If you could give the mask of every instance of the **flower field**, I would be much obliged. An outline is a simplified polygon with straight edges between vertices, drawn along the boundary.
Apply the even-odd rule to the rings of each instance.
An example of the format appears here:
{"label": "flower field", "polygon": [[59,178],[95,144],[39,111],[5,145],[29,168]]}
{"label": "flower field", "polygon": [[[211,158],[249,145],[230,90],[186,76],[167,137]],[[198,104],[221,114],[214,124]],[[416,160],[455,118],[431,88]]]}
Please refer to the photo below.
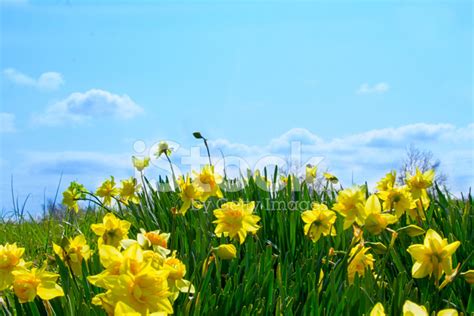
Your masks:
{"label": "flower field", "polygon": [[[50,214],[39,220],[22,217],[0,223],[0,314],[12,315],[352,315],[468,315],[474,312],[474,216],[471,193],[456,198],[435,183],[433,170],[407,174],[402,185],[394,171],[389,172],[373,187],[362,184],[343,188],[335,175],[324,173],[313,166],[307,166],[305,175],[284,174],[277,169],[251,172],[237,179],[230,179],[217,173],[211,164],[188,175],[154,179],[145,175],[149,159],[133,157],[132,162],[138,176],[118,181],[112,176],[93,192],[73,181],[61,195],[64,214]],[[172,161],[171,152],[163,142],[157,155]]]}

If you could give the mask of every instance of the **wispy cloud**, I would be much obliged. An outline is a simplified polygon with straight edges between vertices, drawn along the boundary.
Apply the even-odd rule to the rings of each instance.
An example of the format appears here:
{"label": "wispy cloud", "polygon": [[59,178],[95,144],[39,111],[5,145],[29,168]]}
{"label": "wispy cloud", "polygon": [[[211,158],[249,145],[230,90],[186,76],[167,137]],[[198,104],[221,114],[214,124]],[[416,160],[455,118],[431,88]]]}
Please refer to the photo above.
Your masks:
{"label": "wispy cloud", "polygon": [[[232,158],[243,159],[252,170],[255,166],[257,161],[266,157],[280,157],[282,161],[287,160],[296,143],[303,163],[313,157],[322,157],[321,167],[330,169],[347,181],[353,173],[357,182],[372,181],[391,169],[399,167],[405,155],[408,145],[414,145],[422,149],[432,150],[437,158],[441,159],[442,165],[455,182],[457,178],[472,181],[468,183],[452,183],[456,185],[474,185],[474,169],[470,167],[474,162],[474,124],[470,124],[465,127],[459,127],[449,124],[435,124],[419,123],[392,128],[377,129],[338,138],[324,139],[305,129],[292,129],[262,146],[236,143],[226,139],[209,140],[209,144],[214,162],[221,160],[220,150],[226,156],[226,160]],[[114,170],[123,174],[126,170],[134,171],[129,158],[134,154],[132,146],[128,152],[114,154],[103,152],[30,152],[25,157],[26,164],[21,168],[29,173],[52,174],[61,173],[79,175],[108,172],[113,174]],[[172,155],[173,162],[183,171],[188,170],[187,163],[208,163],[204,147],[200,151],[202,156],[192,156],[196,151],[188,145],[169,141],[172,148],[177,149]],[[147,149],[138,155],[149,155],[152,160],[152,165],[162,169],[167,169],[167,161],[155,160],[156,144],[149,143]]]}
{"label": "wispy cloud", "polygon": [[0,133],[9,133],[14,132],[16,131],[15,124],[15,115],[11,113],[1,112],[0,113]]}
{"label": "wispy cloud", "polygon": [[72,123],[81,123],[92,118],[103,117],[112,117],[122,119],[130,119],[143,112],[143,108],[138,105],[127,95],[118,95],[104,90],[96,89],[92,89],[83,93],[79,92],[73,93],[66,98],[55,103],[48,107],[46,111],[33,119],[37,122],[46,125],[58,125]]}
{"label": "wispy cloud", "polygon": [[385,82],[380,82],[373,85],[366,83],[361,84],[359,88],[356,91],[357,94],[380,94],[388,92],[390,88],[389,84]]}
{"label": "wispy cloud", "polygon": [[40,90],[47,91],[56,90],[65,83],[62,74],[55,72],[47,72],[43,73],[36,79],[13,68],[8,68],[3,71],[4,76],[10,81],[15,84],[23,86],[27,86],[36,88]]}
{"label": "wispy cloud", "polygon": [[125,153],[119,154],[100,152],[76,151],[60,151],[58,152],[28,152],[25,157],[24,170],[30,174],[53,175],[63,174],[66,175],[79,175],[94,174],[96,177],[101,178],[116,174],[118,176],[122,175],[124,171],[134,171],[131,167],[131,156]]}
{"label": "wispy cloud", "polygon": [[[238,143],[225,139],[220,139],[209,141],[213,162],[219,169],[222,165],[220,150],[225,154],[228,174],[238,174],[229,169],[238,170],[238,160],[245,161],[245,166],[254,169],[263,158],[267,162],[277,162],[281,168],[281,162],[286,162],[289,166],[289,157],[292,150],[292,144],[297,143],[301,154],[301,164],[308,162],[314,157],[323,158],[319,165],[320,170],[328,169],[340,178],[343,186],[350,186],[353,182],[360,184],[367,181],[370,187],[389,170],[399,168],[409,145],[432,151],[435,157],[440,159],[442,171],[448,174],[448,184],[454,192],[465,192],[474,185],[474,124],[460,127],[449,124],[435,124],[420,123],[391,128],[378,129],[331,139],[325,139],[305,129],[292,129],[260,146]],[[73,151],[59,152],[24,152],[20,157],[12,174],[23,183],[18,183],[18,188],[33,194],[33,200],[42,201],[42,187],[55,188],[60,174],[64,174],[63,187],[67,186],[68,181],[77,180],[93,190],[109,175],[115,175],[119,179],[131,176],[134,172],[130,158],[135,153],[131,145],[128,150],[118,153]],[[170,142],[171,147],[176,149],[171,158],[176,167],[176,171],[188,172],[190,164],[197,165],[207,163],[205,149],[200,146],[200,156],[192,156],[197,151],[189,145]],[[167,161],[163,158],[156,160],[153,154],[157,147],[150,142],[147,149],[137,155],[149,155],[152,159],[149,172],[150,178],[159,174],[163,175],[170,170]],[[7,180],[0,189],[7,190],[9,184]],[[279,157],[279,159],[265,159],[270,157]],[[35,181],[31,181],[33,173]]]}
{"label": "wispy cloud", "polygon": [[[390,169],[398,169],[405,155],[407,147],[411,145],[433,152],[436,158],[441,159],[443,171],[449,175],[449,182],[455,190],[465,190],[474,185],[474,124],[470,124],[464,127],[459,127],[449,124],[436,124],[418,123],[392,128],[377,129],[337,138],[325,139],[305,129],[293,129],[274,139],[264,146],[255,146],[236,143],[223,139],[209,142],[214,153],[219,149],[227,155],[237,156],[242,152],[250,166],[262,157],[276,155],[284,158],[288,156],[292,147],[292,143],[296,143],[301,149],[302,161],[306,161],[312,157],[322,157],[321,168],[328,168],[338,174],[349,186],[353,176],[355,181],[372,183]],[[220,158],[216,155],[216,159]]]}

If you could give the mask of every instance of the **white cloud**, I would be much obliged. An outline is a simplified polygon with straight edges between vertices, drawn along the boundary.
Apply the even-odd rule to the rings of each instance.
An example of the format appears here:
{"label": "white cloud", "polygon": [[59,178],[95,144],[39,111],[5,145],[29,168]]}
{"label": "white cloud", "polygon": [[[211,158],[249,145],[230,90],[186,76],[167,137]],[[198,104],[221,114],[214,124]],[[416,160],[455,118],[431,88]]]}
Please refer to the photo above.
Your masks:
{"label": "white cloud", "polygon": [[[449,124],[437,124],[417,123],[394,128],[379,129],[332,139],[324,139],[305,129],[293,129],[272,140],[265,146],[251,146],[235,143],[221,139],[215,142],[210,141],[210,145],[215,153],[219,147],[226,155],[239,155],[253,165],[259,158],[271,155],[283,157],[288,161],[292,141],[297,143],[301,149],[302,163],[313,157],[322,157],[321,169],[328,168],[342,178],[345,184],[350,186],[352,179],[358,183],[368,182],[374,184],[375,180],[391,169],[398,169],[405,155],[407,147],[413,144],[420,149],[432,151],[435,157],[441,160],[441,167],[448,176],[449,183],[455,191],[464,191],[474,184],[474,123],[464,127],[459,127]],[[214,159],[219,159],[218,154]]]}
{"label": "white cloud", "polygon": [[1,112],[0,113],[0,133],[9,133],[14,132],[16,131],[15,124],[15,115],[11,113]]}
{"label": "white cloud", "polygon": [[317,145],[322,143],[324,141],[320,137],[303,128],[293,128],[288,131],[277,138],[271,140],[269,146],[274,150],[284,149],[289,148],[289,144],[293,141],[297,140],[303,144],[310,145]]}
{"label": "white cloud", "polygon": [[68,97],[53,104],[46,109],[45,111],[34,119],[41,124],[50,125],[57,125],[71,123],[81,123],[92,118],[105,117],[113,117],[121,119],[129,119],[143,112],[143,108],[138,105],[127,95],[117,95],[110,92],[98,89],[92,89],[82,93],[78,92],[70,94]]}
{"label": "white cloud", "polygon": [[64,80],[61,74],[57,72],[47,72],[43,73],[36,79],[13,68],[8,68],[3,71],[5,77],[10,81],[15,84],[24,86],[28,86],[36,88],[40,90],[48,91],[57,90],[60,86],[64,84]]}
{"label": "white cloud", "polygon": [[[271,163],[278,159],[268,159],[269,156],[289,162],[292,141],[300,143],[302,164],[307,163],[311,157],[323,157],[319,166],[320,170],[328,169],[339,177],[345,188],[353,183],[361,184],[367,181],[370,187],[389,170],[398,169],[405,155],[406,148],[412,144],[421,149],[432,151],[435,157],[441,160],[442,171],[448,175],[448,183],[453,193],[465,192],[474,185],[474,124],[460,127],[449,124],[435,124],[419,123],[391,128],[377,129],[336,138],[325,139],[305,129],[292,129],[262,146],[236,143],[225,139],[209,140],[213,164],[221,160],[220,149],[225,155],[228,174],[235,175],[236,158],[244,159],[250,168],[254,168],[256,163],[264,158]],[[20,179],[19,191],[33,194],[32,198],[39,206],[42,201],[44,185],[48,188],[49,196],[53,196],[58,182],[59,174],[63,174],[62,190],[72,180],[77,180],[91,189],[95,189],[99,183],[109,175],[116,176],[117,181],[135,174],[130,159],[135,153],[131,144],[127,151],[119,153],[72,151],[62,152],[24,152],[19,157],[12,172],[16,179]],[[200,158],[190,156],[193,151],[188,144],[180,144],[169,141],[171,147],[178,150],[171,155],[172,162],[176,164],[175,171],[188,171],[189,166],[183,166],[183,162],[203,164],[207,163],[206,151],[200,142],[192,143],[200,146]],[[154,159],[152,142],[147,142],[148,146],[146,150],[137,155],[151,154],[152,166],[147,172],[150,178],[156,178],[158,174],[165,175],[168,169],[168,162],[163,157],[158,161]],[[9,177],[0,187],[8,198]]]}
{"label": "white cloud", "polygon": [[359,88],[356,91],[357,94],[376,94],[374,93],[381,94],[387,92],[390,88],[389,84],[384,82],[380,82],[373,85],[366,83],[361,84]]}
{"label": "white cloud", "polygon": [[437,141],[440,137],[445,137],[454,131],[458,132],[455,126],[448,124],[434,124],[419,123],[402,126],[397,128],[388,128],[372,130],[358,134],[351,135],[341,139],[335,139],[330,142],[330,145],[336,146],[340,145],[347,146],[347,143],[354,145],[362,145],[372,147],[380,147],[384,148],[389,147],[393,147],[398,145],[405,146],[407,141],[419,141],[430,142]]}

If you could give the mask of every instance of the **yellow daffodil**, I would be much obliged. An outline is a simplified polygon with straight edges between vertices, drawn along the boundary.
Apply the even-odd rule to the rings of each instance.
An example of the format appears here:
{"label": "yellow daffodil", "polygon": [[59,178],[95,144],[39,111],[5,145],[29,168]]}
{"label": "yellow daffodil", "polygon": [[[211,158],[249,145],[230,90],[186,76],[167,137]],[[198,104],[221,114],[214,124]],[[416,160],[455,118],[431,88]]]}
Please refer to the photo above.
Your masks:
{"label": "yellow daffodil", "polygon": [[168,282],[169,290],[172,294],[170,298],[173,302],[178,296],[179,292],[188,293],[194,293],[195,291],[194,287],[190,281],[184,279],[186,272],[186,267],[184,263],[176,257],[176,252],[173,252],[173,255],[165,259],[163,263],[163,270],[169,272],[168,277]]}
{"label": "yellow daffodil", "polygon": [[313,183],[316,178],[317,170],[317,166],[307,165],[306,168],[305,178],[307,183]]}
{"label": "yellow daffodil", "polygon": [[181,177],[178,179],[178,183],[180,192],[180,197],[182,201],[182,205],[178,212],[184,216],[188,210],[192,206],[198,209],[202,207],[202,203],[200,201],[202,197],[203,192],[201,187],[196,184],[195,182],[191,182],[191,180],[187,175],[186,178]]}
{"label": "yellow daffodil", "polygon": [[370,313],[369,316],[384,316],[386,315],[385,312],[383,305],[379,302],[376,304],[375,304]]}
{"label": "yellow daffodil", "polygon": [[165,257],[171,252],[168,248],[168,242],[170,235],[169,233],[163,233],[158,230],[147,232],[143,229],[140,229],[140,233],[137,234],[137,240],[132,240],[128,239],[126,240],[122,240],[121,244],[124,248],[128,248],[131,244],[137,243],[145,250],[152,249],[163,257]]}
{"label": "yellow daffodil", "polygon": [[8,243],[4,245],[0,245],[0,291],[2,291],[9,287],[12,283],[14,278],[13,271],[24,265],[24,260],[22,259],[25,249],[23,248],[17,247],[16,243],[12,244]]}
{"label": "yellow daffodil", "polygon": [[62,204],[68,208],[74,210],[77,214],[79,210],[79,206],[77,202],[77,201],[85,198],[85,194],[86,190],[83,185],[73,181],[74,182],[71,182],[68,188],[63,193],[63,197]]}
{"label": "yellow daffodil", "polygon": [[141,159],[134,156],[132,156],[132,161],[133,165],[137,170],[137,171],[141,172],[146,168],[149,166],[150,159],[149,157],[145,157]]}
{"label": "yellow daffodil", "polygon": [[124,203],[128,205],[129,201],[135,204],[139,204],[140,200],[137,194],[139,192],[141,185],[137,183],[137,179],[136,179],[132,177],[130,178],[125,180],[121,180],[121,186],[119,190],[120,200]]}
{"label": "yellow daffodil", "polygon": [[417,168],[414,175],[407,173],[406,178],[406,183],[412,194],[415,199],[420,197],[423,191],[432,186],[435,175],[434,169],[429,170],[423,173]]}
{"label": "yellow daffodil", "polygon": [[429,206],[430,204],[430,199],[426,190],[422,190],[419,197],[418,198],[414,200],[414,207],[413,207],[407,211],[407,213],[410,217],[411,219],[415,221],[420,220],[426,220],[425,211]]}
{"label": "yellow daffodil", "polygon": [[[91,303],[94,305],[100,306],[104,309],[108,316],[109,315],[113,315],[115,316],[115,309],[118,303],[122,303],[126,305],[126,304],[121,301],[116,301],[116,298],[112,296],[112,292],[113,291],[109,290],[104,293],[101,293],[96,295],[92,298]],[[120,313],[120,306],[118,310]]]}
{"label": "yellow daffodil", "polygon": [[356,273],[360,276],[364,276],[366,269],[373,270],[374,259],[372,254],[367,254],[367,251],[371,248],[367,248],[359,244],[351,249],[350,254],[348,269],[348,274],[349,284],[352,284],[354,281]]}
{"label": "yellow daffodil", "polygon": [[127,238],[129,228],[130,230],[131,223],[125,220],[121,220],[111,213],[107,213],[103,218],[102,224],[92,224],[91,227],[92,231],[99,237],[99,245],[103,244],[107,245],[111,245],[115,247],[120,247],[120,241]]}
{"label": "yellow daffodil", "polygon": [[380,191],[386,191],[391,189],[395,186],[396,178],[396,171],[392,170],[392,171],[386,174],[384,178],[383,178],[378,182],[377,183],[376,189]]}
{"label": "yellow daffodil", "polygon": [[142,230],[142,234],[138,234],[141,235],[148,241],[150,245],[155,246],[159,246],[163,248],[167,248],[167,243],[170,236],[170,234],[168,233],[162,233],[161,234],[159,230],[154,231],[146,232]]}
{"label": "yellow daffodil", "polygon": [[336,213],[328,209],[325,204],[313,203],[312,206],[312,210],[304,211],[301,215],[302,220],[305,224],[304,229],[304,233],[314,242],[320,239],[321,235],[325,236],[329,235],[336,236],[336,231],[333,226],[336,220]]}
{"label": "yellow daffodil", "polygon": [[289,182],[291,185],[290,189],[294,191],[296,191],[299,184],[298,182],[298,178],[294,175],[290,174],[288,176],[280,175],[280,184],[281,188],[288,186]]}
{"label": "yellow daffodil", "polygon": [[216,224],[215,233],[219,238],[223,234],[224,236],[228,236],[233,239],[239,240],[240,244],[244,243],[247,233],[256,234],[260,227],[257,223],[260,219],[260,217],[252,214],[255,206],[255,202],[245,203],[240,199],[238,203],[232,202],[225,203],[218,209],[214,210],[214,215],[217,219],[212,222]]}
{"label": "yellow daffodil", "polygon": [[261,175],[259,170],[256,170],[254,174],[254,178],[256,183],[258,187],[264,190],[267,190],[271,187],[272,183],[270,180]]}
{"label": "yellow daffodil", "polygon": [[[428,309],[427,311],[426,307],[422,305],[418,305],[408,300],[406,300],[403,306],[403,316],[429,316]],[[458,312],[454,309],[444,309],[439,311],[438,311],[436,315],[439,316],[457,316]]]}
{"label": "yellow daffodil", "polygon": [[403,316],[429,316],[428,312],[426,308],[426,307],[418,305],[408,300],[406,300],[403,306]]}
{"label": "yellow daffodil", "polygon": [[196,177],[195,181],[196,185],[200,187],[202,192],[201,198],[203,202],[208,198],[212,196],[216,196],[218,198],[222,198],[223,196],[219,186],[222,182],[222,177],[214,171],[214,166],[205,165],[202,169],[200,173],[193,172]]}
{"label": "yellow daffodil", "polygon": [[459,240],[449,244],[446,238],[443,239],[438,233],[431,229],[429,229],[425,235],[424,244],[415,244],[410,246],[407,250],[415,261],[415,262],[412,268],[412,276],[415,278],[423,278],[429,275],[430,277],[433,273],[436,281],[440,279],[443,273],[451,274],[452,270],[452,261],[451,257],[460,245]]}
{"label": "yellow daffodil", "polygon": [[82,260],[89,260],[91,253],[90,247],[88,245],[84,236],[85,235],[79,235],[73,238],[65,238],[61,244],[61,246],[53,243],[53,249],[60,259],[68,265],[76,276],[82,276]]}
{"label": "yellow daffodil", "polygon": [[115,187],[115,181],[113,176],[111,176],[110,179],[105,180],[97,190],[96,195],[102,198],[103,198],[103,203],[106,207],[107,206],[112,204],[112,198],[113,198],[119,194],[119,189]]}
{"label": "yellow daffodil", "polygon": [[92,303],[101,306],[108,314],[113,314],[119,304],[119,310],[125,312],[127,308],[120,306],[120,302],[129,307],[128,311],[134,311],[142,315],[155,315],[154,313],[164,312],[168,314],[173,312],[170,300],[176,295],[170,291],[168,280],[172,280],[174,285],[180,285],[186,269],[180,261],[174,262],[170,259],[165,267],[165,259],[153,251],[144,251],[138,243],[134,243],[124,250],[120,251],[114,247],[106,245],[99,246],[99,252],[100,262],[106,269],[99,274],[88,277],[88,281],[94,285],[103,288],[106,292],[98,294],[93,298]]}
{"label": "yellow daffodil", "polygon": [[394,215],[383,213],[381,211],[381,205],[378,198],[375,194],[370,196],[367,200],[365,204],[365,211],[366,215],[365,224],[365,228],[371,233],[377,235],[381,233],[389,224],[393,224],[397,222],[398,218]]}
{"label": "yellow daffodil", "polygon": [[364,191],[360,188],[350,188],[341,191],[340,190],[338,194],[336,203],[333,207],[334,210],[341,214],[345,218],[343,226],[344,230],[349,228],[355,222],[361,227],[364,223],[366,215],[364,206],[365,202],[365,195]]}
{"label": "yellow daffodil", "polygon": [[397,217],[401,217],[406,211],[411,209],[416,206],[407,187],[394,187],[385,191],[381,191],[377,194],[383,201],[383,210],[390,211],[394,210]]}
{"label": "yellow daffodil", "polygon": [[156,312],[150,313],[147,310],[145,314],[139,312],[133,308],[121,301],[119,301],[115,306],[113,314],[115,316],[140,316],[144,315],[149,316],[165,316],[169,315],[165,312]]}
{"label": "yellow daffodil", "polygon": [[107,291],[105,295],[101,295],[93,301],[94,304],[101,305],[107,310],[107,305],[115,307],[118,302],[122,302],[142,315],[155,312],[164,312],[170,314],[174,312],[169,298],[170,294],[167,281],[169,272],[165,270],[157,270],[151,267],[151,265],[146,265],[136,274],[125,272],[117,276],[108,278],[106,284]]}
{"label": "yellow daffodil", "polygon": [[99,255],[101,264],[106,269],[97,275],[93,275],[88,277],[89,282],[94,285],[105,288],[106,286],[106,281],[109,276],[117,276],[125,272],[133,274],[137,274],[144,266],[150,263],[150,261],[146,259],[145,253],[137,243],[131,245],[121,252],[115,247],[107,245],[99,245]]}
{"label": "yellow daffodil", "polygon": [[230,260],[236,258],[237,251],[236,247],[232,244],[222,244],[215,248],[214,247],[214,251],[219,258],[223,260]]}
{"label": "yellow daffodil", "polygon": [[326,173],[323,173],[324,178],[329,182],[333,184],[337,184],[339,180],[338,179],[336,176],[328,172],[324,172]]}
{"label": "yellow daffodil", "polygon": [[13,290],[20,303],[32,302],[37,295],[43,300],[50,300],[56,297],[65,296],[62,288],[55,282],[60,275],[45,271],[46,265],[41,268],[33,268],[30,270],[24,268],[13,271],[14,278],[13,285]]}
{"label": "yellow daffodil", "polygon": [[169,147],[168,143],[164,142],[166,141],[161,141],[158,146],[157,152],[155,154],[158,159],[162,154],[165,154],[167,156],[171,155],[171,150]]}

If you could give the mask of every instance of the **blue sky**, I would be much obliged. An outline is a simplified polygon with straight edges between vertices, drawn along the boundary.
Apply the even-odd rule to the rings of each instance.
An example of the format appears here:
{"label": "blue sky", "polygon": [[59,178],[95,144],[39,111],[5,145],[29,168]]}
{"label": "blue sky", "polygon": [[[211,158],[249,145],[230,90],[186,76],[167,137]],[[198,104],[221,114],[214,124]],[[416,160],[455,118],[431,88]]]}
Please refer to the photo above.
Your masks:
{"label": "blue sky", "polygon": [[286,154],[290,140],[303,141],[307,156],[325,156],[328,169],[340,172],[343,179],[372,180],[383,175],[383,170],[397,167],[409,143],[432,151],[443,163],[453,190],[466,192],[473,183],[473,122],[472,5],[471,1],[415,2],[384,1],[290,2],[158,2],[102,4],[74,1],[34,2],[9,0],[1,3],[1,139],[0,210],[11,211],[10,179],[13,174],[16,192],[20,198],[32,193],[29,211],[37,213],[45,192],[48,197],[53,194],[61,171],[66,182],[76,179],[92,187],[109,174],[124,176],[134,174],[129,162],[135,140],[143,140],[148,148],[160,139],[174,140],[183,148],[197,144],[190,134],[197,129],[214,141],[215,155],[220,148],[227,154],[245,155],[249,160],[268,153]]}

